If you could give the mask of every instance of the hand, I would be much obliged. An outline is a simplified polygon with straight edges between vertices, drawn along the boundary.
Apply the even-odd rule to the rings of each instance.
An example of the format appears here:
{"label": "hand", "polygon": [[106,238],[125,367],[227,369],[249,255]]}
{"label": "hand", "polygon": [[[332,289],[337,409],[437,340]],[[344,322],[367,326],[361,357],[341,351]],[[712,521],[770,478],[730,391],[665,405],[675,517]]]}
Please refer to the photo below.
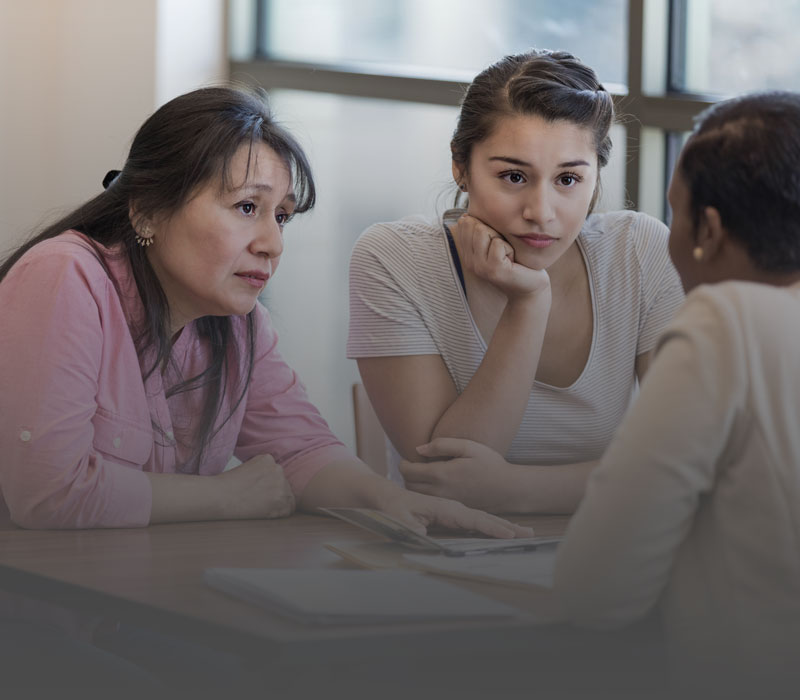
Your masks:
{"label": "hand", "polygon": [[511,501],[510,489],[504,488],[512,468],[498,452],[484,445],[467,439],[451,438],[438,438],[416,449],[421,456],[440,460],[423,463],[402,461],[399,466],[407,488],[418,493],[454,499],[471,507],[494,512],[512,512],[516,509]]}
{"label": "hand", "polygon": [[451,232],[457,242],[461,265],[479,278],[487,281],[504,294],[510,301],[520,297],[529,297],[550,288],[550,280],[546,270],[535,270],[515,262],[513,247],[496,231],[475,217],[466,214],[461,216]]}
{"label": "hand", "polygon": [[268,455],[261,455],[250,459],[239,466],[224,472],[215,477],[224,485],[224,517],[231,519],[279,518],[291,515],[295,509],[295,500],[289,484],[284,475],[283,469]]}
{"label": "hand", "polygon": [[509,539],[517,537],[531,537],[535,534],[531,528],[515,524],[491,514],[470,508],[456,501],[412,492],[397,487],[389,499],[384,499],[379,505],[379,509],[401,521],[420,534],[425,534],[428,527],[436,526],[450,530],[460,530],[479,533],[492,537],[503,539]]}

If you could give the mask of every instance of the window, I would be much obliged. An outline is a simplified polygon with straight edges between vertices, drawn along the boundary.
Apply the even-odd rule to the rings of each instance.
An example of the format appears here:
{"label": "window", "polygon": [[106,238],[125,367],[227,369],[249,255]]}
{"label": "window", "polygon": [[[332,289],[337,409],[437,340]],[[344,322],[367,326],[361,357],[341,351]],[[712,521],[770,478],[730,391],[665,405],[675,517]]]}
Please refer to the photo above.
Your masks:
{"label": "window", "polygon": [[797,40],[797,28],[800,24],[800,2],[795,0],[681,0],[672,4],[673,58],[671,69],[671,88],[683,92],[729,96],[746,91],[770,89],[800,89],[800,44]]}
{"label": "window", "polygon": [[627,18],[627,0],[612,0],[600,3],[590,0],[493,0],[380,0],[274,0],[261,4],[258,16],[258,53],[273,60],[300,61],[339,65],[362,63],[401,67],[405,72],[430,74],[455,70],[472,74],[506,54],[523,51],[535,46],[565,49],[577,55],[594,68],[605,82],[620,84],[625,82]]}
{"label": "window", "polygon": [[434,215],[451,204],[454,188],[450,171],[449,142],[464,87],[480,69],[505,54],[534,47],[567,49],[593,67],[613,95],[623,119],[612,133],[612,160],[604,171],[602,210],[629,206],[667,220],[665,193],[676,157],[696,114],[722,95],[769,87],[800,89],[800,44],[792,35],[800,20],[800,0],[540,0],[230,0],[231,77],[267,87],[280,120],[302,141],[314,165],[319,193],[317,208],[288,226],[281,272],[267,289],[282,348],[306,383],[310,395],[340,437],[352,436],[352,412],[349,408],[350,384],[359,378],[354,362],[342,360],[347,334],[347,265],[354,240],[369,223],[413,214]]}

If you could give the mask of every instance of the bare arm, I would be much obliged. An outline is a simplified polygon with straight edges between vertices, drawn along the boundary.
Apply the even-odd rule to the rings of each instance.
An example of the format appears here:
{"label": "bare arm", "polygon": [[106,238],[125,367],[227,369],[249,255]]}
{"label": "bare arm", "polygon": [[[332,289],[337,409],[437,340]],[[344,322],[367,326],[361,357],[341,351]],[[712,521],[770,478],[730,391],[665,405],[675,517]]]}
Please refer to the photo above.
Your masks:
{"label": "bare arm", "polygon": [[[573,513],[582,500],[588,478],[598,462],[592,461],[548,466],[508,463],[501,454],[473,441],[452,439],[438,439],[417,449],[422,457],[435,461],[422,465],[406,462],[399,465],[408,488],[423,493],[453,498],[473,507],[497,513]],[[636,371],[640,381],[649,366],[652,353],[644,353],[637,358]]]}
{"label": "bare arm", "polygon": [[436,461],[425,464],[402,462],[400,468],[408,489],[421,493],[454,499],[473,507],[496,513],[572,513],[581,501],[588,477],[596,465],[596,461],[547,466],[508,463],[501,455],[486,446],[473,441],[453,438],[438,438],[420,449],[421,454]]}
{"label": "bare arm", "polygon": [[418,459],[417,446],[439,436],[465,437],[484,443],[501,453],[506,452],[518,430],[536,373],[551,303],[549,279],[546,272],[529,269],[513,262],[513,249],[496,233],[472,217],[463,217],[453,234],[459,236],[462,265],[505,296],[504,307],[491,337],[483,360],[463,392],[459,394],[441,357],[437,355],[367,358],[358,361],[363,383],[380,420],[393,443],[406,459]]}
{"label": "bare arm", "polygon": [[251,459],[235,468],[215,476],[147,473],[152,490],[152,506],[149,524],[172,522],[236,519],[273,518],[288,516],[294,511],[295,503],[291,489],[280,466],[269,456],[263,455]]}
{"label": "bare arm", "polygon": [[320,507],[360,507],[373,508],[391,514],[423,534],[427,527],[433,525],[453,529],[480,532],[490,536],[504,538],[532,536],[529,528],[515,525],[493,515],[469,508],[455,501],[411,492],[379,476],[357,459],[331,463],[316,474],[304,489],[298,505],[304,510],[313,511]]}

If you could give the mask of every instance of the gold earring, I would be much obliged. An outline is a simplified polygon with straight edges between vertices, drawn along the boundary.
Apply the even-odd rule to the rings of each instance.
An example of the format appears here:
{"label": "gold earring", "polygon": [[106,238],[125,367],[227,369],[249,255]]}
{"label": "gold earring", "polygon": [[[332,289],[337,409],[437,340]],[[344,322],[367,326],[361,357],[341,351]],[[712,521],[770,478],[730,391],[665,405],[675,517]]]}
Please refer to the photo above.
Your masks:
{"label": "gold earring", "polygon": [[139,245],[144,248],[150,246],[153,242],[154,235],[150,233],[150,229],[149,225],[145,225],[142,229],[142,236],[134,230],[135,239],[138,244]]}
{"label": "gold earring", "polygon": [[703,248],[700,246],[696,246],[693,250],[693,256],[694,260],[698,262],[702,261],[704,254]]}

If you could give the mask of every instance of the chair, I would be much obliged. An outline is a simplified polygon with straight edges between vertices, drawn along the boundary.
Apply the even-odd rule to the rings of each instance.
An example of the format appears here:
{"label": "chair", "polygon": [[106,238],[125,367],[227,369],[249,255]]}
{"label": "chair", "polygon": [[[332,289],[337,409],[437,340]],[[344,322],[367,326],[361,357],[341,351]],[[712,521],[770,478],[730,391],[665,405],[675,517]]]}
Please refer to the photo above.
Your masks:
{"label": "chair", "polygon": [[386,476],[388,467],[387,454],[387,438],[370,402],[365,389],[361,383],[354,383],[352,387],[356,445],[356,455],[381,476]]}

